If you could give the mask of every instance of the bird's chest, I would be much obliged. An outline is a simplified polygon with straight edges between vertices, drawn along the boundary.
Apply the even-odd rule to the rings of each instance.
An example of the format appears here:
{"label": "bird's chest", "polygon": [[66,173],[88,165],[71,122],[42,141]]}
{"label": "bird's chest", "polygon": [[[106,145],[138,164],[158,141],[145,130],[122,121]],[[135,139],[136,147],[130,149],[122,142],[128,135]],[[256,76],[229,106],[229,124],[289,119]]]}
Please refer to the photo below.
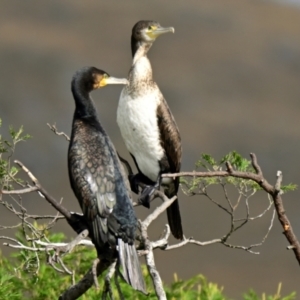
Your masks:
{"label": "bird's chest", "polygon": [[142,97],[137,97],[133,99],[128,95],[122,92],[117,113],[117,120],[122,136],[127,148],[131,154],[133,154],[142,173],[154,181],[156,181],[159,171],[159,161],[164,155],[164,151],[161,145],[159,128],[157,122],[157,117],[156,113],[158,104],[158,100],[155,94],[151,91]]}

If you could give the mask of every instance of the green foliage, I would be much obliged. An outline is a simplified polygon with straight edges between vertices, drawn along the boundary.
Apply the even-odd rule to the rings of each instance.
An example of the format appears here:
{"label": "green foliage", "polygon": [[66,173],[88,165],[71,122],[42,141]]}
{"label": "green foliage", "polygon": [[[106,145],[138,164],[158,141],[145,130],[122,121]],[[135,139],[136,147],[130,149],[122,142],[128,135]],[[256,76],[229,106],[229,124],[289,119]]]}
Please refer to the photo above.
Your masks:
{"label": "green foliage", "polygon": [[0,264],[1,268],[0,273],[0,299],[6,299],[15,300],[22,299],[22,297],[20,289],[16,288],[17,287],[14,283],[14,276],[7,273],[6,270],[3,270],[3,262],[4,261],[0,260]]}
{"label": "green foliage", "polygon": [[208,282],[204,276],[200,274],[195,276],[190,279],[186,280],[178,280],[176,274],[173,282],[170,287],[166,287],[167,299],[183,299],[214,300],[224,300],[228,298],[223,295],[223,288],[219,288],[216,284]]}
{"label": "green foliage", "polygon": [[[225,177],[217,177],[219,176],[210,177],[193,177],[192,179],[182,178],[180,182],[184,188],[184,190],[187,194],[192,195],[202,193],[207,194],[207,187],[215,185],[224,185],[229,184],[235,186],[240,192],[247,193],[252,193],[256,191],[261,189],[259,185],[254,181],[241,178],[237,178],[229,176]],[[210,172],[222,171],[226,162],[230,163],[230,164],[235,170],[243,172],[255,172],[252,166],[250,160],[244,158],[239,154],[234,151],[229,153],[219,160],[214,159],[211,155],[207,154],[202,154],[200,159],[195,163],[196,171],[202,171],[202,170]]]}
{"label": "green foliage", "polygon": [[[11,125],[9,128],[10,140],[5,140],[0,134],[0,188],[8,190],[12,189],[11,182],[21,182],[21,180],[16,177],[19,171],[19,169],[14,166],[11,166],[11,162],[10,160],[15,150],[16,145],[20,142],[28,140],[31,136],[27,134],[23,134],[24,130],[22,125],[17,131]],[[0,129],[2,125],[2,120],[0,118]]]}
{"label": "green foliage", "polygon": [[[257,183],[249,179],[237,178],[229,176],[227,177],[195,177],[190,180],[186,178],[181,178],[180,181],[182,185],[186,187],[185,192],[192,195],[198,192],[199,188],[203,190],[212,185],[220,185],[230,184],[236,187],[239,191],[248,193],[252,193],[262,189]],[[226,155],[218,161],[208,154],[202,154],[200,159],[196,162],[196,171],[201,171],[201,167],[205,171],[220,171],[224,168],[224,164],[228,162],[232,166],[234,170],[242,172],[255,173],[255,171],[252,165],[251,160],[244,158],[238,153],[236,151],[232,151]],[[297,187],[297,185],[290,183],[292,184],[285,185],[281,187],[283,192],[294,191]]]}
{"label": "green foliage", "polygon": [[298,186],[295,184],[291,183],[283,186],[281,186],[281,190],[285,193],[290,191],[294,191],[296,190]]}
{"label": "green foliage", "polygon": [[[5,259],[0,252],[0,299],[18,300],[41,299],[48,300],[57,299],[60,294],[72,284],[72,279],[70,275],[58,273],[50,266],[46,264],[46,258],[44,253],[33,254],[39,259],[39,268],[28,268],[28,252],[23,250],[13,253],[13,260]],[[223,288],[218,287],[215,283],[208,282],[206,278],[202,275],[197,275],[187,280],[179,280],[175,274],[173,283],[164,286],[167,295],[167,299],[174,300],[180,299],[183,300],[230,300],[223,294]],[[96,252],[88,247],[79,246],[70,254],[66,255],[63,259],[67,267],[75,271],[75,280],[77,283],[90,268],[92,263],[96,256]],[[153,300],[157,298],[153,289],[151,279],[144,265],[143,271],[149,295],[147,296],[135,291],[129,286],[121,281],[121,288],[124,295],[125,299],[142,300]],[[278,289],[274,296],[266,296],[264,293],[261,298],[252,290],[242,296],[244,300],[292,300],[297,298],[295,292],[281,298],[280,293],[281,284]],[[85,300],[97,300],[101,298],[100,294],[103,287],[104,275],[99,277],[100,291],[98,291],[93,287],[88,290],[80,299]],[[47,236],[52,241],[58,242],[64,240],[64,234],[56,234]],[[113,282],[113,293],[116,299],[119,297]]]}
{"label": "green foliage", "polygon": [[296,292],[292,292],[291,294],[282,297],[280,294],[281,294],[281,289],[282,285],[283,284],[279,283],[277,291],[275,295],[270,295],[268,296],[264,293],[263,292],[262,297],[258,296],[256,292],[252,290],[251,289],[248,293],[244,294],[244,300],[292,300],[296,299]]}

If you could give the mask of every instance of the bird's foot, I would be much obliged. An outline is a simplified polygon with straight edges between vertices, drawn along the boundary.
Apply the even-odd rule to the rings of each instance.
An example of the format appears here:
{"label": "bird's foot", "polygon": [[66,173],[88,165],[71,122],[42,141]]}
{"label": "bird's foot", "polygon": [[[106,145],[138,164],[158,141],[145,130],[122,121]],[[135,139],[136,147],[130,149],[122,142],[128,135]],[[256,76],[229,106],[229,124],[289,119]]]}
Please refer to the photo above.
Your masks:
{"label": "bird's foot", "polygon": [[134,174],[136,175],[128,175],[128,178],[130,183],[131,191],[135,193],[135,194],[139,194],[139,183],[141,182],[139,178],[139,174]]}
{"label": "bird's foot", "polygon": [[153,195],[156,188],[155,186],[146,186],[142,191],[141,195],[139,196],[138,201],[144,206],[148,208],[150,208],[150,205],[151,199]]}

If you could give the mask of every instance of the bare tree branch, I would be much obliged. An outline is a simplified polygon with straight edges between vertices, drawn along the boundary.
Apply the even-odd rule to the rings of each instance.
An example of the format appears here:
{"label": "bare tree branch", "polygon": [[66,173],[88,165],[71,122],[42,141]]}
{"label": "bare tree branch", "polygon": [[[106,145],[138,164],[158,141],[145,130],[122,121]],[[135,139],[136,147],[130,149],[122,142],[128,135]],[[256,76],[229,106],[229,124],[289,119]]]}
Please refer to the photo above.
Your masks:
{"label": "bare tree branch", "polygon": [[149,225],[162,213],[177,199],[177,196],[175,196],[170,199],[167,198],[163,193],[159,191],[154,191],[155,195],[159,196],[159,198],[163,199],[164,202],[153,211],[143,222],[147,229]]}
{"label": "bare tree branch", "polygon": [[[282,198],[281,198],[279,190],[275,190],[272,196],[277,214],[279,220],[282,226],[284,231],[283,232],[290,244],[298,262],[300,265],[300,245],[298,240],[296,236],[293,231],[292,227],[288,218],[286,215],[285,210],[283,204]],[[281,177],[282,175],[283,174],[278,175]]]}
{"label": "bare tree branch", "polygon": [[32,181],[38,192],[40,192],[49,203],[59,212],[67,219],[72,219],[72,217],[71,213],[60,204],[56,201],[56,199],[51,196],[41,185],[35,176],[26,168],[24,164],[17,160],[15,160],[15,163],[20,166],[23,170],[28,176]]}
{"label": "bare tree branch", "polygon": [[[58,243],[46,242],[39,240],[35,240],[35,243],[39,245],[41,245],[45,247],[51,247],[55,249],[57,247],[65,247],[69,244],[67,243],[61,243],[63,242]],[[94,247],[94,245],[91,241],[91,240],[82,239],[75,244],[77,245],[81,245],[90,247]]]}
{"label": "bare tree branch", "polygon": [[[65,217],[71,227],[78,233],[80,233],[83,229],[87,229],[87,227],[85,223],[84,222],[84,218],[79,218],[78,215],[73,214],[64,207],[53,197],[45,190],[34,175],[30,172],[28,168],[26,168],[24,164],[17,160],[15,160],[15,163],[20,166],[32,181],[36,189],[53,207],[60,213]],[[78,232],[78,228],[80,228],[80,232]]]}
{"label": "bare tree branch", "polygon": [[36,191],[39,189],[35,186],[27,188],[26,188],[19,190],[2,190],[1,193],[4,194],[24,194],[29,193],[35,191]]}

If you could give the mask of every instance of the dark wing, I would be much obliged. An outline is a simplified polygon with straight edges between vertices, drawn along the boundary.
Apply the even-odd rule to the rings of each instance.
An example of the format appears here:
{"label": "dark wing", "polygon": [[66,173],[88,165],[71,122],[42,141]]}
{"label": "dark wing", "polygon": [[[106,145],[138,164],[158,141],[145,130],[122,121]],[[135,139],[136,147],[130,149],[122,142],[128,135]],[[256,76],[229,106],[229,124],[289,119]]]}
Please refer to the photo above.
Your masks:
{"label": "dark wing", "polygon": [[[125,186],[127,196],[128,196],[131,202],[133,202],[131,195],[131,192],[130,183],[128,179],[128,175],[132,175],[133,173],[131,167],[128,162],[124,159],[115,151],[117,154],[117,158],[115,155],[115,163],[120,173],[120,175]],[[125,169],[122,164],[122,163],[126,166],[127,170],[127,174],[125,170]]]}
{"label": "dark wing", "polygon": [[[161,145],[165,151],[165,156],[160,162],[160,166],[163,173],[175,173],[180,172],[182,151],[180,134],[177,126],[173,116],[164,98],[162,98],[160,103],[157,108],[158,125],[160,132]],[[177,198],[167,210],[168,221],[170,226],[171,231],[175,238],[179,239],[183,239],[183,231],[181,222],[181,218],[178,199]],[[165,193],[170,199],[177,194],[179,186],[179,177],[176,177],[170,185],[165,189]]]}
{"label": "dark wing", "polygon": [[[94,237],[100,245],[107,241],[108,231],[108,226],[107,221],[114,208],[116,201],[114,178],[111,174],[113,174],[111,166],[105,166],[101,165],[100,168],[103,171],[97,172],[97,171],[93,174],[90,169],[86,172],[84,177],[90,187],[89,194],[85,199],[83,209],[84,214],[91,223],[93,228]],[[101,241],[97,240],[101,237]],[[116,223],[114,227],[118,226]]]}
{"label": "dark wing", "polygon": [[160,133],[161,143],[162,147],[165,151],[166,156],[161,162],[163,173],[172,172],[180,172],[182,151],[180,134],[174,118],[168,106],[166,101],[162,98],[160,103],[157,108],[157,113],[158,125]]}
{"label": "dark wing", "polygon": [[97,134],[92,134],[86,135],[82,133],[79,140],[73,141],[69,151],[69,166],[71,182],[72,187],[77,197],[89,227],[92,232],[90,233],[94,242],[100,246],[107,241],[108,235],[108,231],[107,220],[111,213],[116,203],[114,164],[111,155],[109,147],[105,142],[105,137]]}

